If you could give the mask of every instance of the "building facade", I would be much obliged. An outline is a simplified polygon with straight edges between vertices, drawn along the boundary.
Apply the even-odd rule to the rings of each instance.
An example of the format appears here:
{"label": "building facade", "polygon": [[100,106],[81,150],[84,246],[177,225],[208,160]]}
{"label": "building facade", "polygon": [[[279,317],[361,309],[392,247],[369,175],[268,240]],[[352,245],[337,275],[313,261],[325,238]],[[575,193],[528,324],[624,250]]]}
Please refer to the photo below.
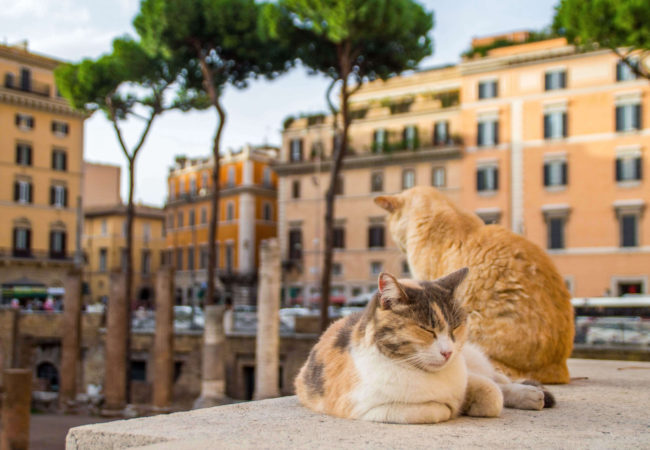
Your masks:
{"label": "building facade", "polygon": [[84,160],[83,167],[83,177],[82,184],[83,208],[91,208],[99,206],[113,206],[122,203],[120,192],[121,170],[120,166],[107,164],[91,163]]}
{"label": "building facade", "polygon": [[77,241],[83,152],[83,126],[84,116],[73,110],[57,92],[53,72],[60,61],[28,52],[26,46],[14,47],[0,45],[0,72],[3,81],[0,87],[0,181],[0,205],[3,213],[0,219],[0,280],[4,302],[13,298],[39,298],[50,294],[61,295],[65,274],[72,268]]}
{"label": "building facade", "polygon": [[[405,276],[408,269],[383,224],[384,213],[370,201],[378,194],[395,193],[414,185],[435,185],[466,210],[473,211],[487,223],[500,223],[548,250],[575,297],[647,293],[650,268],[650,220],[643,214],[650,197],[647,149],[650,144],[650,118],[642,112],[650,107],[650,86],[647,80],[639,79],[610,50],[580,51],[561,38],[532,42],[522,42],[488,51],[485,56],[467,57],[456,66],[428,70],[366,85],[352,98],[351,144],[344,165],[336,207],[337,223],[333,281],[334,294],[348,297],[375,289],[377,272],[384,270]],[[284,129],[279,171],[280,238],[287,263],[285,302],[318,296],[325,187],[333,140],[331,119],[318,115],[293,121]],[[510,38],[525,41],[527,33],[514,33]]]}
{"label": "building facade", "polygon": [[[118,205],[89,207],[84,209],[84,223],[83,248],[86,261],[83,274],[86,295],[85,303],[106,303],[110,290],[110,272],[124,270],[126,266],[126,205]],[[162,209],[143,205],[136,205],[133,227],[133,281],[132,302],[133,306],[153,307],[155,274],[164,262],[164,250],[165,246],[164,213]]]}
{"label": "building facade", "polygon": [[[259,244],[261,240],[276,237],[277,209],[276,176],[269,166],[277,158],[277,149],[269,147],[253,147],[247,146],[240,151],[226,153],[220,162],[220,191],[217,245],[217,285],[221,293],[242,304],[254,304]],[[210,212],[211,174],[213,163],[210,158],[196,159],[178,157],[168,176],[168,199],[165,207],[167,235],[166,244],[170,264],[175,268],[176,298],[177,304],[191,304],[201,302],[207,281],[208,249],[208,235]]]}

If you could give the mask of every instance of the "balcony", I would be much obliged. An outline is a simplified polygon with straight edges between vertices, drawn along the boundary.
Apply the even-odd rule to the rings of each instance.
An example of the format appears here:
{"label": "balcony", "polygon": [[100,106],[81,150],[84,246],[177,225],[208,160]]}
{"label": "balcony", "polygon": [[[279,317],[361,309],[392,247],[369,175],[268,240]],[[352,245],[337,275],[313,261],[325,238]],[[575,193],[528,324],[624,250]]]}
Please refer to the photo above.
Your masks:
{"label": "balcony", "polygon": [[50,85],[30,79],[23,79],[11,72],[7,72],[5,75],[4,86],[5,88],[34,94],[46,97],[50,97],[51,89]]}
{"label": "balcony", "polygon": [[26,250],[14,248],[4,248],[0,247],[0,263],[18,263],[22,262],[29,263],[41,263],[45,262],[56,263],[71,263],[73,260],[72,256],[67,254],[64,252],[57,252],[49,250],[40,250],[28,249]]}

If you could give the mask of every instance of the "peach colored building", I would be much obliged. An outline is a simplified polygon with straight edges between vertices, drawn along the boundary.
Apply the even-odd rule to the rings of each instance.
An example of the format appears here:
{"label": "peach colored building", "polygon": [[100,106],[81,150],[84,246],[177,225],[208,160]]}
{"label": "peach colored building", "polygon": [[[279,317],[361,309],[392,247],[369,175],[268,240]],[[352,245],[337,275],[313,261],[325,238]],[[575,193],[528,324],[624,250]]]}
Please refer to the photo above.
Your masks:
{"label": "peach colored building", "polygon": [[[650,222],[643,213],[650,198],[647,149],[650,144],[650,115],[642,113],[650,107],[650,86],[647,80],[638,79],[608,50],[581,52],[561,39],[522,43],[528,35],[513,32],[514,45],[488,50],[487,55],[468,58],[455,66],[431,69],[366,85],[352,99],[351,151],[344,164],[341,194],[336,203],[337,236],[343,239],[335,253],[334,296],[348,297],[375,289],[377,270],[404,274],[403,258],[383,228],[383,214],[371,201],[376,194],[397,192],[413,184],[437,186],[464,208],[476,213],[487,222],[502,224],[547,249],[575,296],[620,295],[626,293],[647,293],[650,268]],[[285,302],[318,296],[324,193],[333,137],[330,117],[314,116],[287,122],[280,162],[275,168],[279,175],[280,238],[287,263]],[[383,184],[373,185],[373,177],[383,177]],[[479,40],[480,45],[490,44],[490,40]]]}
{"label": "peach colored building", "polygon": [[[220,168],[220,195],[217,246],[217,285],[224,295],[231,297],[236,303],[254,304],[259,245],[262,240],[276,236],[277,212],[277,177],[269,166],[277,157],[277,148],[263,146],[257,147],[246,146],[238,152],[228,152],[222,156]],[[170,168],[168,179],[168,199],[165,207],[167,236],[166,245],[169,261],[175,268],[176,302],[186,304],[200,301],[207,280],[206,273],[208,258],[208,236],[210,213],[211,172],[213,164],[210,158],[194,159],[177,157],[175,165]]]}
{"label": "peach colored building", "polygon": [[83,166],[83,179],[82,183],[83,203],[84,208],[100,206],[110,206],[122,203],[120,191],[121,167],[114,165],[94,163],[84,161]]}

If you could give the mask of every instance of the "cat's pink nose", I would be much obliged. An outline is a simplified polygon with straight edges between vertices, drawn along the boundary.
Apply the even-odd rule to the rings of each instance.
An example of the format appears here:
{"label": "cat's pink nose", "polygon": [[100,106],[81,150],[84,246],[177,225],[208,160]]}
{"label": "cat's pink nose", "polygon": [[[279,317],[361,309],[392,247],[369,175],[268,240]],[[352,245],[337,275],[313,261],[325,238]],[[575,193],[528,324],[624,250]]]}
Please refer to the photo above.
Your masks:
{"label": "cat's pink nose", "polygon": [[440,351],[441,355],[445,358],[446,361],[449,360],[450,357],[452,353],[451,351]]}

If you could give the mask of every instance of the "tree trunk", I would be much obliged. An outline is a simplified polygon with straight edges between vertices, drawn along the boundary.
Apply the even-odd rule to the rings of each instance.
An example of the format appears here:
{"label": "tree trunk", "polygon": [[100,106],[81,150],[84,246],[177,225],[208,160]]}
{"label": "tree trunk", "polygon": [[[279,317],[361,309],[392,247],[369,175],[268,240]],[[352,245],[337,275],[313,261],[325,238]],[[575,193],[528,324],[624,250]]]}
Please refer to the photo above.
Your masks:
{"label": "tree trunk", "polygon": [[135,158],[129,158],[129,183],[128,200],[126,214],[126,246],[125,301],[127,303],[126,314],[126,337],[125,341],[126,349],[126,374],[125,372],[126,381],[125,385],[126,389],[126,402],[130,404],[131,382],[131,378],[130,374],[131,368],[130,360],[131,350],[130,346],[131,342],[131,315],[133,308],[132,294],[133,282],[133,227],[135,211],[135,207],[133,199],[134,193],[134,184]]}
{"label": "tree trunk", "polygon": [[348,107],[348,96],[349,56],[349,49],[347,45],[341,51],[340,61],[342,85],[341,100],[341,110],[343,126],[341,139],[338,146],[334,149],[330,171],[330,175],[329,186],[325,198],[326,203],[324,221],[325,221],[324,234],[325,241],[324,245],[322,279],[321,277],[320,326],[321,332],[325,331],[329,324],[329,317],[328,310],[330,302],[330,285],[333,250],[333,231],[335,209],[334,206],[336,185],[342,165],[343,158],[346,152],[348,139],[349,116]]}

